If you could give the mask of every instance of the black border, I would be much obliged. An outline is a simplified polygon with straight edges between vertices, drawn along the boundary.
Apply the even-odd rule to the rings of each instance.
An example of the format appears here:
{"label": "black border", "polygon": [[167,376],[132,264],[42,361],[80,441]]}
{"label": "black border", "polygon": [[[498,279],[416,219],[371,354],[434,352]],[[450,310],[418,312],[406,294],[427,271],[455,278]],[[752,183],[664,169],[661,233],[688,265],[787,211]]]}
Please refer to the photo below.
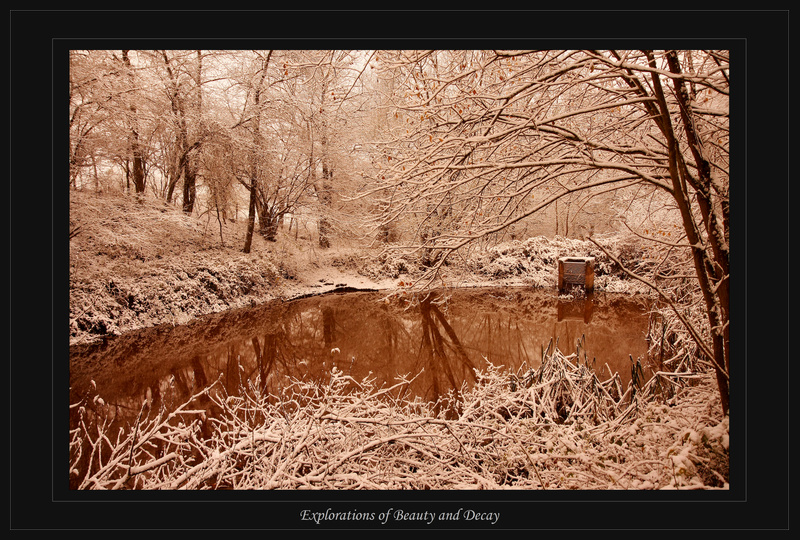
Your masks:
{"label": "black border", "polygon": [[[303,522],[300,510],[382,512],[390,507],[413,511],[456,511],[460,508],[502,513],[496,526],[462,521],[450,523],[451,529],[563,530],[786,530],[789,524],[788,488],[789,380],[788,362],[789,316],[788,211],[791,203],[788,186],[788,11],[334,11],[11,11],[10,24],[10,256],[9,479],[11,530],[233,530],[388,529],[378,522]],[[731,487],[730,491],[675,492],[559,492],[555,501],[551,492],[440,492],[98,493],[70,492],[58,472],[66,461],[67,337],[63,329],[68,310],[67,254],[68,203],[67,183],[53,180],[66,174],[66,131],[59,128],[66,119],[65,51],[71,48],[118,48],[121,42],[132,48],[493,48],[575,48],[579,47],[724,48],[732,50],[732,261],[734,364],[732,368]],[[787,272],[772,272],[762,258],[772,251]],[[436,529],[442,526],[409,522],[394,525],[404,529]],[[52,319],[47,327],[37,315],[50,305]],[[774,382],[786,380],[786,394]],[[762,251],[766,238],[774,247]]]}

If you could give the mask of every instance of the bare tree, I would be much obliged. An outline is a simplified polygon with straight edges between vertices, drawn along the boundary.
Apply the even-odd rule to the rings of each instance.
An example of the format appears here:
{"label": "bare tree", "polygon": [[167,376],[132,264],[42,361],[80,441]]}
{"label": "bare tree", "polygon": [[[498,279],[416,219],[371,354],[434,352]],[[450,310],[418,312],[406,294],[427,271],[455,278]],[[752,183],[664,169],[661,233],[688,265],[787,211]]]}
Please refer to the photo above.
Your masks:
{"label": "bare tree", "polygon": [[167,169],[169,178],[166,198],[167,202],[171,202],[179,179],[183,177],[182,192],[182,205],[184,212],[191,214],[193,210],[196,198],[196,187],[198,172],[198,155],[206,135],[201,115],[202,109],[202,75],[203,55],[202,51],[174,51],[160,50],[152,53],[160,57],[166,77],[164,84],[167,100],[169,104],[174,136],[176,141],[174,162]]}
{"label": "bare tree", "polygon": [[267,70],[272,51],[267,51],[265,55],[257,52],[259,62],[258,69],[254,76],[254,80],[250,89],[252,93],[252,109],[249,113],[247,126],[252,137],[252,145],[250,153],[249,198],[248,223],[245,244],[243,252],[250,253],[256,214],[256,207],[259,185],[260,170],[259,163],[262,146],[261,126],[262,104],[262,94],[265,88],[265,83],[267,75]]}
{"label": "bare tree", "polygon": [[[431,280],[448,254],[472,242],[502,230],[577,194],[628,196],[671,202],[670,218],[681,226],[675,237],[657,239],[662,251],[688,252],[693,280],[703,298],[706,324],[699,327],[682,318],[701,354],[715,366],[724,411],[728,410],[729,336],[728,170],[728,60],[726,51],[382,51],[380,67],[397,81],[395,135],[381,147],[384,167],[365,196],[380,197],[385,210],[374,223],[377,227],[419,214],[417,240],[399,247],[408,250],[431,250],[438,254],[428,276]],[[663,272],[651,277],[631,273],[654,288],[682,316],[666,282],[670,277]],[[644,231],[637,231],[643,238],[654,236]]]}
{"label": "bare tree", "polygon": [[295,101],[299,115],[306,127],[309,186],[315,202],[315,212],[318,216],[319,245],[324,248],[332,246],[332,232],[338,227],[336,203],[343,185],[348,181],[354,143],[353,134],[358,131],[357,115],[361,112],[363,97],[363,76],[369,52],[325,50],[327,51],[304,51],[297,63],[297,71],[304,86],[295,93]]}
{"label": "bare tree", "polygon": [[[130,150],[132,165],[132,175],[135,191],[137,194],[145,192],[145,183],[144,162],[142,146],[140,142],[139,128],[135,100],[131,100],[129,107],[130,113],[130,118],[129,122],[130,126]],[[122,50],[122,60],[127,72],[126,74],[130,81],[132,95],[135,99],[136,89],[136,83],[133,70],[130,59],[128,55],[129,50]]]}
{"label": "bare tree", "polygon": [[132,189],[139,194],[145,192],[150,158],[153,152],[152,141],[159,123],[152,113],[147,88],[148,80],[147,75],[138,64],[138,55],[128,50],[118,51],[72,51],[70,67],[70,183],[77,187],[77,178],[83,168],[90,166],[94,169],[96,185],[100,190],[99,169],[105,163],[111,162],[120,166],[124,174],[125,189]]}
{"label": "bare tree", "polygon": [[111,94],[108,87],[108,75],[105,69],[98,68],[104,64],[97,56],[103,52],[89,51],[70,51],[70,66],[69,99],[70,105],[69,118],[70,140],[70,186],[78,187],[77,180],[82,168],[96,163],[98,141],[96,137],[100,126],[107,121],[111,113],[107,104]]}

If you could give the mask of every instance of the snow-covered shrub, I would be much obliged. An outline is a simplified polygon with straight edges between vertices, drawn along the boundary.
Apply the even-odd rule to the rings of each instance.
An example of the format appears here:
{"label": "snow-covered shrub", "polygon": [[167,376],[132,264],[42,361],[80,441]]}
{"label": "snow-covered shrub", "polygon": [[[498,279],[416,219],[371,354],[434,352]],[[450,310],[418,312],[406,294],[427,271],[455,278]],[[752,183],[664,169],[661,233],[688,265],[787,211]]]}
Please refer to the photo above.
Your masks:
{"label": "snow-covered shrub", "polygon": [[388,250],[382,252],[370,262],[362,265],[360,272],[366,276],[375,279],[379,279],[387,277],[395,279],[403,274],[412,273],[417,266],[414,255],[411,255]]}
{"label": "snow-covered shrub", "polygon": [[517,276],[523,274],[528,270],[527,265],[527,260],[510,255],[501,254],[493,259],[481,268],[483,273],[495,277]]}
{"label": "snow-covered shrub", "polygon": [[[540,237],[532,237],[525,240],[516,240],[505,242],[473,254],[468,260],[468,268],[474,273],[496,279],[509,278],[524,278],[525,282],[533,286],[544,287],[552,287],[556,285],[558,272],[558,259],[564,257],[595,257],[595,289],[610,292],[640,293],[647,292],[646,286],[634,280],[629,279],[628,275],[601,249],[589,240],[571,239],[558,236],[554,238]],[[627,266],[636,269],[641,268],[642,256],[642,249],[633,239],[614,235],[604,235],[596,240],[614,257]]]}

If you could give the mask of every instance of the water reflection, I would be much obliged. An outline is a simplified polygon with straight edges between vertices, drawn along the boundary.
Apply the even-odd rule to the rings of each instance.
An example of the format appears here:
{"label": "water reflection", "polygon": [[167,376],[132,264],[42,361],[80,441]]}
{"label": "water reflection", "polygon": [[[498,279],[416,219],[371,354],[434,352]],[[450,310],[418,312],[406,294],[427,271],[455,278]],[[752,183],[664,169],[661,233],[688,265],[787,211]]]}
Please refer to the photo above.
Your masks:
{"label": "water reflection", "polygon": [[259,385],[261,389],[278,396],[291,378],[327,381],[334,366],[355,378],[375,377],[379,384],[393,385],[398,375],[419,375],[404,391],[430,402],[475,381],[474,369],[486,367],[486,362],[516,370],[519,366],[538,367],[544,349],[551,343],[567,354],[574,352],[605,378],[618,371],[623,381],[630,376],[630,358],[646,358],[648,321],[645,302],[625,296],[597,294],[569,301],[551,291],[500,288],[436,291],[411,303],[401,295],[389,300],[379,293],[349,293],[324,295],[210,316],[179,327],[166,326],[127,334],[103,344],[76,346],[70,350],[70,383],[73,402],[85,393],[93,380],[104,400],[119,416],[137,415],[143,402],[155,408],[178,405],[217,378],[229,394],[236,395],[242,385]]}

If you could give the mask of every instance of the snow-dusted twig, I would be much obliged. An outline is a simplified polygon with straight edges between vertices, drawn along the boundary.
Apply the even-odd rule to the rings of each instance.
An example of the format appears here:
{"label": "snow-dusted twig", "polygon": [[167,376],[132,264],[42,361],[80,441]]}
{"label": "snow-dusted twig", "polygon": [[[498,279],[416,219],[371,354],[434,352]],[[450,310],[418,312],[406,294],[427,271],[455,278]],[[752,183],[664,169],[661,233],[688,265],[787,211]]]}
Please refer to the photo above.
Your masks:
{"label": "snow-dusted twig", "polygon": [[[374,387],[374,379],[356,380],[335,368],[325,383],[295,380],[278,396],[261,393],[259,384],[241,385],[238,396],[205,390],[220,412],[209,420],[214,430],[201,438],[195,424],[174,426],[168,422],[184,413],[199,413],[186,403],[174,413],[143,421],[138,437],[126,436],[114,444],[107,435],[90,437],[85,423],[73,430],[71,473],[84,477],[81,489],[127,488],[146,489],[628,489],[695,486],[704,481],[716,486],[726,482],[725,450],[718,444],[708,448],[708,437],[687,437],[685,433],[723,432],[696,424],[720,422],[713,412],[713,392],[709,388],[710,376],[700,373],[658,372],[658,378],[673,387],[668,408],[654,378],[632,391],[613,395],[586,365],[552,347],[539,367],[511,375],[493,366],[477,374],[477,383],[435,404],[397,398],[408,377],[389,387]],[[89,460],[95,470],[81,472],[87,451],[98,458]],[[101,447],[111,449],[110,455],[100,463]],[[673,459],[686,463],[672,472]],[[162,453],[154,452],[156,442],[162,444]]]}

